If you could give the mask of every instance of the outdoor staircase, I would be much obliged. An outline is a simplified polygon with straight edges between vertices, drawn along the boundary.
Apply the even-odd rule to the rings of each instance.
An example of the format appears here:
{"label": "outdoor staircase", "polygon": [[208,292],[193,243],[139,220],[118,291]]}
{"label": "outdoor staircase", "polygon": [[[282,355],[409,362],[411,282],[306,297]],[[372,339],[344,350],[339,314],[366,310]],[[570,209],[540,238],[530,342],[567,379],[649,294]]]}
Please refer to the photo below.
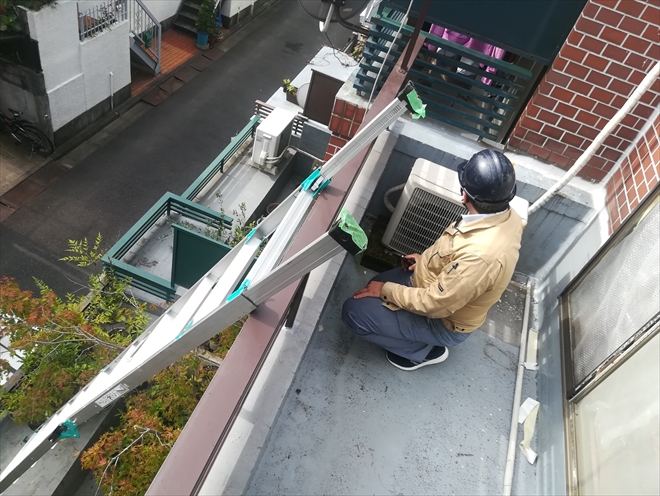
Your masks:
{"label": "outdoor staircase", "polygon": [[200,3],[190,0],[185,0],[181,5],[180,9],[174,22],[174,25],[188,31],[197,34],[196,22],[199,10],[201,7],[201,0]]}
{"label": "outdoor staircase", "polygon": [[141,69],[157,75],[161,72],[161,26],[157,18],[151,13],[142,0],[129,0],[130,44],[131,61],[134,66]]}

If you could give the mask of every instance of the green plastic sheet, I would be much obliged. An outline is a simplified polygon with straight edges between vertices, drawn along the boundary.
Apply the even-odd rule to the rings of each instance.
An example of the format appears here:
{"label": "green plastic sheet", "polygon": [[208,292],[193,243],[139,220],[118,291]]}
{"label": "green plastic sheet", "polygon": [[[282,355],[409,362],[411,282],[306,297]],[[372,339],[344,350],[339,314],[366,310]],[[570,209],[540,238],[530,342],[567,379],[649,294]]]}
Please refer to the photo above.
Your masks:
{"label": "green plastic sheet", "polygon": [[426,104],[423,104],[419,96],[415,90],[414,90],[407,94],[408,101],[409,101],[414,111],[412,115],[413,119],[425,118],[426,114]]}
{"label": "green plastic sheet", "polygon": [[59,439],[64,439],[73,437],[78,438],[80,437],[77,426],[72,420],[67,420],[61,424],[65,427],[65,430],[60,434]]}
{"label": "green plastic sheet", "polygon": [[368,239],[366,234],[358,224],[350,212],[344,208],[343,208],[340,214],[339,226],[341,230],[350,235],[354,243],[360,248],[360,253],[366,249],[368,243]]}

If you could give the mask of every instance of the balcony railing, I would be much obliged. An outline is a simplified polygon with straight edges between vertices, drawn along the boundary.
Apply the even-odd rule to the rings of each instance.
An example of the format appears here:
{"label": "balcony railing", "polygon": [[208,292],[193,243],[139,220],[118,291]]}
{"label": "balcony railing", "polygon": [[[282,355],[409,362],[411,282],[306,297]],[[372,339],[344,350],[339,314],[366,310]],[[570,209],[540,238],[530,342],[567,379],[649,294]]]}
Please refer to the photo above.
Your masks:
{"label": "balcony railing", "polygon": [[[91,38],[96,36],[105,30],[110,29],[112,25],[128,19],[128,9],[127,0],[111,0],[100,4],[82,11],[78,10],[79,37],[81,42],[87,38]],[[80,4],[78,4],[78,9],[80,8]]]}

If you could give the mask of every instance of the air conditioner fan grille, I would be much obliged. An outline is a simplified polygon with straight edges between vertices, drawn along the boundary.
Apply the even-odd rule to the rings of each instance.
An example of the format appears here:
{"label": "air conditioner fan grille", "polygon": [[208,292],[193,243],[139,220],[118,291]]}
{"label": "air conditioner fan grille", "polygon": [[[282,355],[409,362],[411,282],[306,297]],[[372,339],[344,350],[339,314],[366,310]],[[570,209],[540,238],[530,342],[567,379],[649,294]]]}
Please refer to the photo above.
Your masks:
{"label": "air conditioner fan grille", "polygon": [[454,203],[419,188],[415,188],[393,235],[389,246],[394,250],[402,254],[421,253],[435,242],[446,228],[452,223],[459,220],[463,215],[469,213],[463,205]]}

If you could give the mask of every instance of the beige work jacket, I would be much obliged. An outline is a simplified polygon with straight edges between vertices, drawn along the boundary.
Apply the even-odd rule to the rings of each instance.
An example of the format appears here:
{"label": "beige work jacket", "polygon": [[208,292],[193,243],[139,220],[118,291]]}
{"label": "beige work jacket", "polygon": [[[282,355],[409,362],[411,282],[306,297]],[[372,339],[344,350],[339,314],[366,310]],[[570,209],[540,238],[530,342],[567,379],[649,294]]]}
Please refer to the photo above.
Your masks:
{"label": "beige work jacket", "polygon": [[454,224],[447,228],[436,242],[422,254],[411,278],[412,288],[390,282],[385,283],[381,291],[381,299],[386,306],[393,310],[403,309],[435,319],[440,319],[448,329],[458,332],[472,332],[484,323],[489,308],[498,301],[511,279],[519,256],[523,227],[521,218],[512,208],[501,214],[481,219],[458,227]]}

